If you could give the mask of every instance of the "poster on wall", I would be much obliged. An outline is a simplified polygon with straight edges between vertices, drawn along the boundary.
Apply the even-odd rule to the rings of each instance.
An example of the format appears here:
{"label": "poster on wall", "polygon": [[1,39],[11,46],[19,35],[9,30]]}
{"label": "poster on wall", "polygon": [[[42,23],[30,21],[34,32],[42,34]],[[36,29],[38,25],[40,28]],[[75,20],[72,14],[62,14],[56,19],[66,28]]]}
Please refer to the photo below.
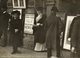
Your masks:
{"label": "poster on wall", "polygon": [[34,24],[34,14],[25,14],[25,20],[24,29],[24,33],[31,34],[33,34],[33,29],[32,28]]}
{"label": "poster on wall", "polygon": [[70,26],[75,16],[67,16],[66,25],[65,29],[64,40],[63,49],[71,50],[70,49],[70,39],[68,38],[69,36],[69,32]]}

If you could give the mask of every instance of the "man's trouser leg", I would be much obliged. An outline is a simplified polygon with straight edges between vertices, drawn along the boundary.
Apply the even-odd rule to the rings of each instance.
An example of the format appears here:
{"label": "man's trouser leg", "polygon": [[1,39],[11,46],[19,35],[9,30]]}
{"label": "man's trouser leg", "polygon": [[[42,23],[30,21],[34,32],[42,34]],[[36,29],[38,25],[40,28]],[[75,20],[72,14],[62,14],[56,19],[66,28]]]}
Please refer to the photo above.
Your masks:
{"label": "man's trouser leg", "polygon": [[53,49],[49,48],[47,50],[47,57],[50,58],[52,55],[52,50]]}
{"label": "man's trouser leg", "polygon": [[61,56],[61,49],[60,42],[60,38],[58,36],[56,43],[56,53],[57,51],[56,56],[59,57]]}
{"label": "man's trouser leg", "polygon": [[0,40],[2,35],[2,30],[0,30]]}
{"label": "man's trouser leg", "polygon": [[7,44],[7,29],[6,29],[4,30],[3,31],[3,36],[4,34],[3,42],[3,46],[6,46]]}

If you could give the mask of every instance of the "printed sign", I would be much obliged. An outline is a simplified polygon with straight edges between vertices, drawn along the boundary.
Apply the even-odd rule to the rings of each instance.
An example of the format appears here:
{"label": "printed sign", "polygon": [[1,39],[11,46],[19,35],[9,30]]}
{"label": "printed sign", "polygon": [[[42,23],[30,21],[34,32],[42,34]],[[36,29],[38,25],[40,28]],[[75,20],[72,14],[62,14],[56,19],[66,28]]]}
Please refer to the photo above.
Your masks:
{"label": "printed sign", "polygon": [[24,29],[24,33],[33,34],[33,29],[32,28],[34,24],[34,14],[26,14],[25,17],[25,22]]}

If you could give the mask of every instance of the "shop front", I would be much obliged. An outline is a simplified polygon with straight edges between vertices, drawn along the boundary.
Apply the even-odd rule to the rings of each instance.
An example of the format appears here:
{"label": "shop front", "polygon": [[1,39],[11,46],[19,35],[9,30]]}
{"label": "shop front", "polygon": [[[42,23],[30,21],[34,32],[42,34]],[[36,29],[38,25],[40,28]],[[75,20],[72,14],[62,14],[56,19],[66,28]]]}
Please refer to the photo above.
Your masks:
{"label": "shop front", "polygon": [[[65,44],[65,40],[66,42],[65,37],[67,37],[65,34],[66,30],[65,32],[66,26],[67,22],[66,24],[67,18],[67,17],[71,16],[75,16],[75,11],[79,10],[80,7],[79,4],[80,6],[79,2],[78,4],[79,0],[70,0],[72,1],[66,0],[7,0],[7,5],[9,14],[10,13],[15,10],[19,10],[21,14],[20,18],[22,19],[23,25],[23,36],[25,34],[29,34],[33,35],[33,31],[35,30],[32,29],[34,24],[35,24],[36,10],[34,10],[38,7],[42,7],[43,9],[43,13],[45,13],[47,17],[49,16],[51,9],[53,6],[55,4],[59,11],[57,15],[58,16],[60,17],[64,24],[64,29],[62,43],[63,47],[64,47],[66,43]],[[3,0],[5,1],[6,1],[6,0]],[[66,50],[66,47],[65,48]]]}
{"label": "shop front", "polygon": [[48,17],[51,11],[52,6],[53,8],[54,3],[55,5],[59,10],[60,12],[56,15],[62,18],[60,19],[62,19],[64,23],[65,17],[65,11],[61,11],[60,7],[61,5],[60,6],[61,1],[59,0],[8,0],[7,4],[8,10],[9,14],[10,13],[15,10],[16,10],[20,11],[21,15],[20,18],[22,19],[23,27],[23,36],[27,34],[33,36],[34,30],[32,29],[34,24],[35,24],[36,10],[37,7],[42,7],[43,9],[43,13],[46,14],[47,18]]}

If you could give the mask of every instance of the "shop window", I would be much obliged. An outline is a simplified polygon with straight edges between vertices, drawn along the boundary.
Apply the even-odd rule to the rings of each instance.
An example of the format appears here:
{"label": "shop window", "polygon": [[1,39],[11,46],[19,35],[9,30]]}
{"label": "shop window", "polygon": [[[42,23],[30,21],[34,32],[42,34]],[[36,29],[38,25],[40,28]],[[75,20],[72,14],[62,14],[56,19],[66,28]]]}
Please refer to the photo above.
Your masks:
{"label": "shop window", "polygon": [[13,8],[26,8],[26,2],[25,4],[26,0],[12,0],[13,4]]}

